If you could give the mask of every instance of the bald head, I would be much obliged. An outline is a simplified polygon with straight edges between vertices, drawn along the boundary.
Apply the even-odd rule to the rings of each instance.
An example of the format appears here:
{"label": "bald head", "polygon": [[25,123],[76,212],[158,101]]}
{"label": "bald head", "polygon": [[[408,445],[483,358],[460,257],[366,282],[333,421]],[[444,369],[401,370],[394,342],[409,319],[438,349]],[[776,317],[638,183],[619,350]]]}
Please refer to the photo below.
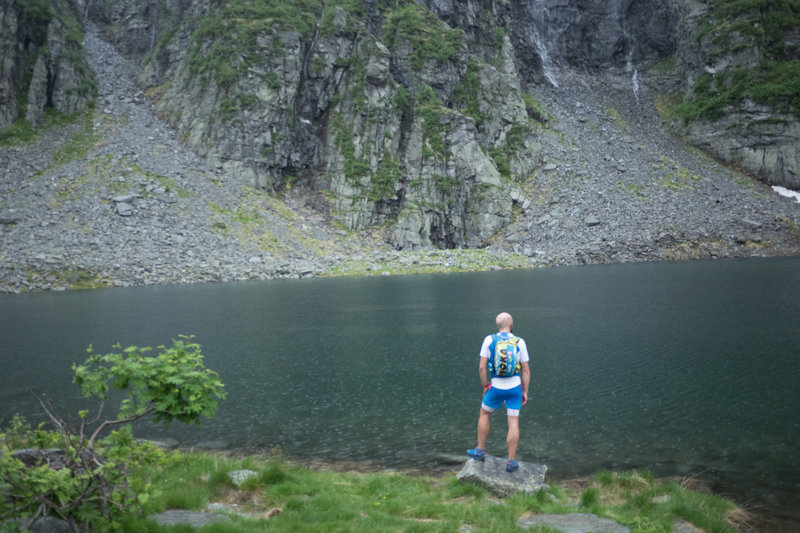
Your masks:
{"label": "bald head", "polygon": [[510,332],[513,328],[513,320],[511,315],[507,312],[503,312],[498,314],[496,318],[496,324],[499,332]]}

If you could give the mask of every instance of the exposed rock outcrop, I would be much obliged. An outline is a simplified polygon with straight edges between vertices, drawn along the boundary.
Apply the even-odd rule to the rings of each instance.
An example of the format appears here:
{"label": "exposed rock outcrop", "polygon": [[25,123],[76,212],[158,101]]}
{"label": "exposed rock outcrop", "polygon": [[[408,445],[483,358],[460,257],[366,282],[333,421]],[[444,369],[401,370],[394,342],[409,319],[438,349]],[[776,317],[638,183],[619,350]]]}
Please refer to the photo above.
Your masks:
{"label": "exposed rock outcrop", "polygon": [[494,456],[486,455],[483,461],[468,459],[464,464],[461,470],[456,476],[461,482],[477,484],[484,487],[491,492],[503,498],[519,492],[528,493],[536,493],[546,487],[544,480],[548,466],[533,463],[519,462],[519,470],[510,473],[505,470],[506,460]]}
{"label": "exposed rock outcrop", "polygon": [[702,120],[679,126],[679,130],[691,144],[700,147],[762,179],[769,184],[783,186],[796,191],[800,188],[800,119],[795,115],[775,113],[771,108],[747,100],[736,111],[728,114],[716,121]]}
{"label": "exposed rock outcrop", "polygon": [[91,70],[88,66],[82,46],[82,27],[74,5],[68,0],[31,0],[24,2],[11,1],[0,4],[0,99],[0,130],[7,128],[16,120],[21,118],[36,126],[42,125],[45,108],[51,108],[66,114],[72,114],[84,109],[95,95],[95,87]]}
{"label": "exposed rock outcrop", "polygon": [[[180,132],[185,142],[214,166],[246,183],[274,192],[295,183],[321,193],[319,206],[351,230],[388,224],[387,238],[397,249],[478,247],[511,221],[513,206],[523,207],[525,200],[516,182],[527,178],[541,163],[541,149],[528,114],[511,39],[499,39],[485,57],[471,53],[463,31],[448,26],[422,7],[408,5],[397,13],[383,13],[381,40],[369,29],[369,19],[336,7],[324,11],[314,25],[302,31],[269,22],[249,36],[248,47],[221,51],[216,31],[207,30],[212,17],[223,33],[231,22],[226,11],[204,6],[195,8],[190,18],[175,28],[173,41],[189,42],[182,55],[168,43],[156,48],[139,79],[158,84],[158,112]],[[93,6],[89,12],[102,15],[106,28],[131,13],[138,26],[151,16],[133,4],[101,12]],[[110,35],[127,43],[131,35],[109,30]],[[136,53],[136,45],[125,44],[124,49]]]}
{"label": "exposed rock outcrop", "polygon": [[535,527],[552,529],[564,533],[588,533],[592,532],[599,533],[629,533],[630,528],[612,520],[585,513],[547,515],[545,514],[529,514],[520,518],[517,522],[519,528],[528,530]]}
{"label": "exposed rock outcrop", "polygon": [[[589,72],[610,71],[635,78],[648,67],[673,56],[674,68],[654,84],[688,94],[702,72],[731,65],[756,66],[762,51],[739,46],[734,54],[721,54],[711,38],[697,39],[699,29],[709,15],[707,3],[690,0],[615,1],[600,3],[549,0],[521,3],[428,0],[422,5],[405,4],[389,9],[368,1],[360,8],[329,2],[315,11],[301,8],[292,20],[275,10],[184,0],[124,0],[112,3],[88,0],[85,9],[123,53],[142,61],[138,80],[157,98],[159,112],[179,133],[184,142],[217,169],[272,193],[296,185],[318,193],[314,206],[349,229],[384,227],[386,238],[397,249],[478,247],[511,222],[514,209],[524,211],[530,203],[521,186],[541,167],[543,156],[536,124],[547,120],[528,92],[536,83],[559,84],[559,70],[577,68]],[[720,119],[673,125],[688,141],[774,184],[798,188],[798,117],[746,102]]]}
{"label": "exposed rock outcrop", "polygon": [[[723,94],[744,79],[754,78],[768,64],[778,65],[777,61],[787,60],[796,62],[800,52],[800,33],[797,29],[798,20],[782,21],[794,30],[775,33],[775,28],[765,28],[767,22],[752,12],[718,20],[707,2],[682,0],[676,3],[680,6],[680,33],[675,53],[675,70],[660,77],[664,89],[673,89],[690,100],[699,86],[714,88],[702,90]],[[777,100],[770,105],[755,100],[750,90],[743,99],[733,98],[711,116],[701,114],[689,121],[679,117],[672,121],[672,127],[688,142],[739,168],[769,184],[796,189],[800,188],[800,119],[798,102]],[[793,68],[787,63],[779,67],[763,81],[773,83],[772,78],[783,75],[778,68]],[[778,39],[780,43],[770,43],[776,50],[766,50],[768,39]],[[760,39],[758,35],[775,34],[767,39]],[[774,18],[769,24],[776,25]]]}

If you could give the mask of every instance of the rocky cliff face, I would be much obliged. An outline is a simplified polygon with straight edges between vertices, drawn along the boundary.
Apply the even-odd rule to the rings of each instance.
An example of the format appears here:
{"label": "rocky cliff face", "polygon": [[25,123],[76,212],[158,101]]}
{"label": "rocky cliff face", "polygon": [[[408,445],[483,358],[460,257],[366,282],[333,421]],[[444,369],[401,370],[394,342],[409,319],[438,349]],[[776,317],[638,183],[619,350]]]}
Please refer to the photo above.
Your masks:
{"label": "rocky cliff face", "polygon": [[87,65],[82,46],[82,27],[75,6],[67,0],[13,0],[0,3],[0,130],[7,128],[18,119],[24,119],[36,127],[42,124],[45,109],[50,108],[68,114],[83,110],[91,100],[95,92],[91,70]]}
{"label": "rocky cliff face", "polygon": [[676,46],[677,28],[682,23],[674,0],[652,0],[648,1],[612,0],[605,2],[592,2],[553,0],[537,0],[530,2],[515,3],[507,22],[512,31],[520,60],[527,64],[527,72],[540,79],[542,74],[551,83],[558,83],[553,71],[567,66],[592,71],[605,70],[630,71],[636,67],[657,61],[671,53]]}
{"label": "rocky cliff face", "polygon": [[[179,132],[187,144],[220,170],[271,192],[296,185],[316,192],[315,206],[350,229],[385,227],[387,239],[399,249],[435,246],[442,248],[479,246],[511,221],[514,213],[529,204],[520,187],[542,166],[539,129],[546,118],[527,90],[537,83],[559,84],[557,71],[566,68],[612,71],[628,76],[637,91],[639,72],[675,53],[675,87],[690,93],[698,70],[707,67],[718,51],[695,37],[707,13],[706,5],[690,0],[615,1],[599,3],[547,0],[522,3],[430,0],[423,5],[402,1],[388,8],[377,2],[338,2],[312,7],[295,2],[293,15],[277,6],[254,7],[242,2],[217,3],[198,0],[128,0],[111,3],[88,0],[87,11],[124,53],[142,59],[140,82],[157,98],[159,111]],[[723,118],[675,125],[690,141],[777,184],[797,186],[797,117],[747,102]],[[760,56],[756,52],[745,59],[751,63]]]}
{"label": "rocky cliff face", "polygon": [[[178,17],[167,38],[159,37],[142,70],[141,81],[154,87],[160,113],[182,134],[185,142],[214,165],[241,180],[270,191],[301,185],[317,193],[316,207],[331,214],[350,230],[385,225],[388,240],[399,249],[435,246],[445,248],[478,246],[511,221],[514,207],[526,205],[518,185],[540,166],[541,154],[537,139],[535,114],[526,103],[513,45],[507,35],[493,34],[491,25],[474,34],[448,25],[424,7],[409,3],[394,10],[380,10],[374,5],[361,9],[333,6],[312,14],[307,22],[275,23],[272,11],[241,6],[253,26],[243,30],[232,10],[203,4],[120,2],[112,9],[99,2],[90,3],[89,13],[97,16],[125,51],[142,54],[141,42],[148,26],[159,31],[153,5],[167,13],[192,14]],[[119,32],[120,22],[125,21],[134,32]],[[475,5],[463,2],[461,9],[477,9]]]}
{"label": "rocky cliff face", "polygon": [[[351,230],[377,229],[397,249],[481,247],[521,217],[533,217],[557,165],[543,166],[548,156],[543,147],[554,139],[552,118],[535,97],[544,87],[556,88],[575,72],[588,73],[582,83],[591,85],[594,72],[624,80],[619,89],[638,100],[640,85],[690,98],[705,72],[723,69],[725,60],[751,66],[761,52],[721,54],[716,40],[699,35],[710,14],[707,4],[690,0],[609,1],[539,0],[529,2],[428,0],[424,2],[340,1],[320,3],[295,0],[256,3],[239,0],[76,0],[78,9],[99,25],[105,37],[138,65],[138,82],[183,142],[220,174],[271,193],[301,189],[310,206]],[[694,142],[774,183],[797,186],[797,115],[746,100],[716,117],[674,122],[674,126]],[[80,106],[62,95],[76,94],[63,85],[70,76],[50,75],[54,44],[48,56],[27,69],[35,73],[29,90],[18,89],[27,54],[11,62],[4,53],[3,75],[9,87],[0,97],[26,93],[26,109]],[[13,1],[1,19],[18,36],[1,45],[11,51],[12,41],[31,42],[17,22],[20,17],[37,18]],[[60,18],[51,16],[53,43],[57,41]]]}
{"label": "rocky cliff face", "polygon": [[675,71],[669,73],[664,88],[671,88],[683,96],[685,112],[672,120],[673,128],[689,142],[742,169],[771,185],[779,185],[794,189],[800,188],[800,104],[798,64],[800,60],[800,10],[796,7],[764,6],[762,13],[743,2],[737,7],[730,7],[724,2],[710,3],[686,0],[679,3],[682,35],[675,53]]}

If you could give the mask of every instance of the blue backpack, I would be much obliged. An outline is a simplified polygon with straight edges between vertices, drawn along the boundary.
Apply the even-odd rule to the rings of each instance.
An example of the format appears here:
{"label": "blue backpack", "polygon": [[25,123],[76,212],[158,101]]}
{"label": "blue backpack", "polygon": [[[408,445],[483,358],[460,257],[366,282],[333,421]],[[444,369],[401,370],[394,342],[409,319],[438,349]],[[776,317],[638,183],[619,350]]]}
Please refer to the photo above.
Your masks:
{"label": "blue backpack", "polygon": [[490,355],[488,367],[492,377],[510,377],[519,374],[521,370],[521,364],[519,360],[519,355],[518,344],[520,339],[513,335],[507,337],[495,333],[492,337],[492,343],[489,349]]}

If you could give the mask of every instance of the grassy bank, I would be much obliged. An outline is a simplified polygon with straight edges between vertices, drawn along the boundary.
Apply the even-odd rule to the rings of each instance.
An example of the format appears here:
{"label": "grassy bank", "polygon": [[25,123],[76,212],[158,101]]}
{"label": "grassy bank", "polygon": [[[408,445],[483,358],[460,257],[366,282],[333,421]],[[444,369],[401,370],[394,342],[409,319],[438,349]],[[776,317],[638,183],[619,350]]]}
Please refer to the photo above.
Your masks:
{"label": "grassy bank", "polygon": [[[257,457],[235,458],[217,454],[175,452],[168,455],[163,465],[142,473],[159,491],[145,506],[150,515],[169,509],[205,510],[210,503],[223,504],[230,521],[204,526],[202,532],[307,531],[311,532],[358,531],[458,532],[463,531],[524,531],[517,526],[519,518],[535,513],[591,513],[627,525],[633,533],[670,532],[676,520],[684,520],[708,532],[742,532],[748,514],[729,501],[690,489],[679,480],[655,480],[646,472],[619,473],[602,472],[581,483],[552,484],[549,491],[500,499],[477,486],[459,482],[453,473],[430,476],[386,471],[369,473],[302,466],[275,454],[267,458]],[[185,533],[196,530],[188,525],[159,525],[147,518],[131,520],[123,529],[133,532]],[[242,469],[257,472],[238,487],[231,480],[228,473]],[[553,529],[535,528],[527,531],[551,533]]]}

